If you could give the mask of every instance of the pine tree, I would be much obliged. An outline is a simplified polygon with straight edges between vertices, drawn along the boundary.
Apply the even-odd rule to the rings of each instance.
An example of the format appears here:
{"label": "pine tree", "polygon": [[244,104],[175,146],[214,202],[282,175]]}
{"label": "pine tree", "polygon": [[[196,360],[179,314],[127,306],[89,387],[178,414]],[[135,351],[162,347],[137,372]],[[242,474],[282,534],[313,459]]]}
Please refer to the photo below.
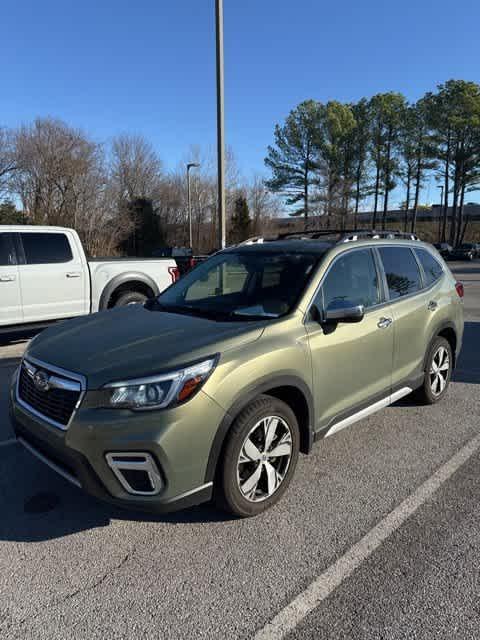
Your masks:
{"label": "pine tree", "polygon": [[238,195],[234,204],[234,210],[231,222],[231,230],[232,242],[237,243],[242,241],[248,238],[251,224],[248,202],[244,195]]}
{"label": "pine tree", "polygon": [[284,196],[287,206],[298,205],[291,212],[292,217],[303,215],[307,220],[311,208],[312,188],[316,185],[318,164],[317,149],[320,106],[317,102],[310,100],[299,104],[295,109],[291,111],[283,126],[275,125],[275,146],[269,146],[265,163],[272,173],[272,178],[266,181],[266,185],[274,192]]}

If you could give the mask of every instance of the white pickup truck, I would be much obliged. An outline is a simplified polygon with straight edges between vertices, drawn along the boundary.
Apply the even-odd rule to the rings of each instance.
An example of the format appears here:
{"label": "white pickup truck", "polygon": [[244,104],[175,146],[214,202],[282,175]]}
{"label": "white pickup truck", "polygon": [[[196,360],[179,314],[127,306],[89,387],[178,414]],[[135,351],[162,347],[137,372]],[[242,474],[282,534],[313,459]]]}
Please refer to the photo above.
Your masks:
{"label": "white pickup truck", "polygon": [[0,331],[17,330],[23,326],[46,324],[50,321],[82,315],[117,306],[144,302],[147,298],[157,295],[178,278],[179,273],[175,260],[168,258],[143,259],[139,258],[111,258],[87,260],[79,237],[73,229],[56,227],[0,225]]}

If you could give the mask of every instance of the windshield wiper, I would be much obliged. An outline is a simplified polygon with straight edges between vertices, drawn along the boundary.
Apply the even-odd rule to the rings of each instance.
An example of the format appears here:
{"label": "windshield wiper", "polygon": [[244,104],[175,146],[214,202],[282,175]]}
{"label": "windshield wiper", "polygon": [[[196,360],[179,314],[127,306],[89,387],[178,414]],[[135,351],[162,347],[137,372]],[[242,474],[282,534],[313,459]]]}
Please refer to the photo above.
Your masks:
{"label": "windshield wiper", "polygon": [[144,306],[149,310],[161,311],[169,313],[203,317],[210,319],[219,320],[229,319],[228,318],[230,314],[227,312],[219,311],[211,309],[204,309],[188,305],[175,305],[162,303],[156,298],[147,301]]}
{"label": "windshield wiper", "polygon": [[233,311],[229,313],[229,317],[234,319],[241,320],[265,320],[274,319],[280,317],[276,314],[269,314],[267,313],[263,314],[259,314],[243,313],[240,311]]}

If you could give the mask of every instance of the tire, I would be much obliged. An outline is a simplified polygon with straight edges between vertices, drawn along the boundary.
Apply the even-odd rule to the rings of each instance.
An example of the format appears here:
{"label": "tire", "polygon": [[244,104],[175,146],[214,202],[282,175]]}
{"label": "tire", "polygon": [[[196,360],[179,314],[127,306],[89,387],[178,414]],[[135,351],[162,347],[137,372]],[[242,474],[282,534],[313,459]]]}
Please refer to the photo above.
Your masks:
{"label": "tire", "polygon": [[[453,355],[450,343],[444,337],[437,337],[431,344],[427,355],[425,367],[425,375],[423,385],[416,392],[416,398],[423,404],[434,404],[440,401],[445,395],[448,389],[451,378],[453,365]],[[435,370],[440,363],[440,367],[444,367],[448,362],[448,369],[439,370],[436,375]],[[447,357],[447,360],[442,360],[441,356],[442,348]]]}
{"label": "tire", "polygon": [[[298,423],[294,413],[287,404],[280,400],[266,395],[261,395],[242,410],[235,420],[228,437],[215,486],[215,500],[218,506],[239,517],[250,517],[260,514],[279,501],[287,489],[294,474],[298,458],[300,443],[300,435]],[[266,453],[265,451],[265,437],[272,438]],[[268,452],[276,451],[281,455],[269,456]],[[248,440],[248,451],[244,450]]]}
{"label": "tire", "polygon": [[130,291],[122,294],[114,301],[113,307],[117,307],[126,306],[132,304],[143,304],[147,301],[147,297],[144,293],[134,291]]}

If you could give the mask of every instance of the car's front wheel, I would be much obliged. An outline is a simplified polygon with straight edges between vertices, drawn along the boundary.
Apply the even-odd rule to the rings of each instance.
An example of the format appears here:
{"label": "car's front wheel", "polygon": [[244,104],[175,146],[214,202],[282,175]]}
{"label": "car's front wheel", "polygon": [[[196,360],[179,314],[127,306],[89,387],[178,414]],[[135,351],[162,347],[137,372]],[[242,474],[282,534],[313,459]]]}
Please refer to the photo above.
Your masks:
{"label": "car's front wheel", "polygon": [[424,383],[417,392],[417,396],[419,400],[427,404],[434,404],[443,398],[448,388],[451,378],[453,367],[453,352],[450,344],[444,337],[437,337],[432,343],[426,358]]}
{"label": "car's front wheel", "polygon": [[299,427],[296,417],[288,405],[276,398],[264,395],[257,398],[238,415],[229,434],[216,487],[217,504],[237,516],[247,517],[256,515],[264,511],[277,502],[285,492],[294,473],[298,457],[300,441]]}

